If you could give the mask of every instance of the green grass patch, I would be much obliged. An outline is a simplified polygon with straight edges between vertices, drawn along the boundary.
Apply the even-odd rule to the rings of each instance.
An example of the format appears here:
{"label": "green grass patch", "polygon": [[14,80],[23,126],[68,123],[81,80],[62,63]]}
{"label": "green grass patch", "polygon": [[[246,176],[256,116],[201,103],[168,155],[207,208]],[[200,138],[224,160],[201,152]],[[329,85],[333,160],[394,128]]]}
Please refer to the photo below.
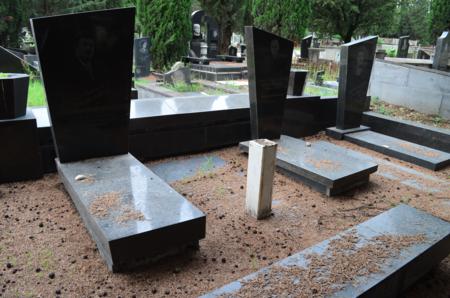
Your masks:
{"label": "green grass patch", "polygon": [[176,83],[174,84],[165,84],[164,87],[171,90],[182,93],[185,92],[198,92],[203,91],[203,86],[197,83],[188,84],[184,83]]}
{"label": "green grass patch", "polygon": [[308,95],[314,95],[323,97],[330,96],[337,96],[338,94],[338,90],[336,89],[324,87],[308,85],[305,88],[304,93]]}
{"label": "green grass patch", "polygon": [[28,95],[28,104],[26,104],[30,107],[33,107],[46,106],[46,101],[45,90],[43,85],[40,80],[37,80],[33,79],[35,80],[30,80],[29,84]]}

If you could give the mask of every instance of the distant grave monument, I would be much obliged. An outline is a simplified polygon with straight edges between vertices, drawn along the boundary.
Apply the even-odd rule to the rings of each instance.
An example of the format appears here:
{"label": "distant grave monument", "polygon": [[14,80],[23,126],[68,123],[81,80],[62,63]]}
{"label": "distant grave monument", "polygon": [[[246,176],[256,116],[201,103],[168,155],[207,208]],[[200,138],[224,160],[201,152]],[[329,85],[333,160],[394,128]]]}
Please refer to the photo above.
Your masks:
{"label": "distant grave monument", "polygon": [[[128,152],[129,144],[130,96],[132,69],[135,8],[126,8],[47,17],[37,18],[31,20],[41,67],[57,156],[56,163],[61,178],[87,228],[111,271],[120,271],[179,252],[188,247],[198,247],[198,241],[205,236],[205,215],[174,190]],[[61,68],[59,57],[64,52],[66,67]]]}
{"label": "distant grave monument", "polygon": [[285,39],[273,34],[254,27],[246,26],[245,29],[246,39],[248,43],[248,53],[247,62],[248,66],[249,88],[251,112],[250,114],[252,139],[259,139],[263,138],[272,139],[278,139],[281,134],[281,130],[284,107],[284,103],[286,98],[292,59],[293,45],[292,41]]}
{"label": "distant grave monument", "polygon": [[290,96],[301,96],[303,93],[305,85],[308,72],[309,71],[305,70],[294,69],[290,71],[290,75],[288,89],[287,94]]}
{"label": "distant grave monument", "polygon": [[441,70],[446,70],[448,66],[450,50],[450,35],[449,31],[446,31],[442,33],[442,34],[438,39],[436,45],[435,53],[432,66],[434,69]]}
{"label": "distant grave monument", "polygon": [[397,58],[407,58],[408,54],[409,46],[409,40],[410,36],[408,35],[406,36],[401,36],[398,41],[397,54]]}
{"label": "distant grave monument", "polygon": [[138,78],[145,77],[150,75],[151,59],[150,48],[151,44],[150,42],[150,38],[146,37],[141,38],[134,39],[134,49],[135,77]]}
{"label": "distant grave monument", "polygon": [[[213,17],[207,16],[203,10],[197,10],[192,13],[191,18],[193,28],[192,31],[192,39],[190,43],[190,51],[189,56],[196,58],[201,58],[202,54],[201,50],[202,46],[207,46],[207,58],[215,58],[218,54],[218,49],[220,38],[219,27],[217,22]],[[202,33],[202,27],[206,30]]]}
{"label": "distant grave monument", "polygon": [[309,36],[304,37],[301,42],[301,58],[306,59],[310,58],[309,57],[309,48],[310,48],[312,43],[313,37],[312,35],[307,35]]}
{"label": "distant grave monument", "polygon": [[369,128],[361,126],[362,115],[367,105],[367,94],[371,72],[375,54],[378,36],[371,36],[348,43],[341,46],[339,84],[336,127],[328,129],[327,132],[341,139],[345,133],[363,130],[367,130]]}

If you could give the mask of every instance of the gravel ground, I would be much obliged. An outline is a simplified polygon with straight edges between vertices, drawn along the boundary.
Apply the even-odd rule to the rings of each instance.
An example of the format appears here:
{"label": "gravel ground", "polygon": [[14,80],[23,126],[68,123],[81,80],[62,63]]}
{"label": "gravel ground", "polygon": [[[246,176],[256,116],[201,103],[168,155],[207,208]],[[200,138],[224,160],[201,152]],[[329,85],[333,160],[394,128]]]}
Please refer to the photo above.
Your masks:
{"label": "gravel ground", "polygon": [[[112,274],[108,270],[57,175],[52,173],[37,181],[0,185],[0,297],[196,297],[306,248],[370,218],[400,203],[405,203],[450,221],[450,168],[434,172],[370,151],[343,141],[331,140],[322,135],[307,140],[323,139],[370,155],[381,161],[378,174],[372,175],[368,186],[350,192],[343,196],[329,198],[279,173],[275,174],[273,214],[268,220],[257,221],[244,214],[244,206],[247,158],[234,147],[209,152],[227,161],[224,167],[175,182],[172,186],[207,214],[207,234],[205,239],[200,241],[200,249],[192,253],[170,258],[132,273]],[[450,256],[406,293],[404,297],[450,297]],[[407,180],[415,180],[420,187],[402,184]],[[148,165],[173,159],[183,159],[189,156],[182,156],[148,163]],[[386,173],[395,175],[396,179],[386,178]]]}

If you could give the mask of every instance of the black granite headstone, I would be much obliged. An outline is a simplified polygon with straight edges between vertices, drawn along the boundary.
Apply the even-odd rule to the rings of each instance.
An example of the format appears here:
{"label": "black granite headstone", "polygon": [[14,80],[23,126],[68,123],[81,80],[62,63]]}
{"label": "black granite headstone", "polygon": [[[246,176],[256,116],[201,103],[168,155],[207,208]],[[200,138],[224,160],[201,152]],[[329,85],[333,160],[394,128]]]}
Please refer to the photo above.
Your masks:
{"label": "black granite headstone", "polygon": [[24,116],[26,114],[26,110],[28,94],[29,76],[25,74],[5,74],[8,76],[0,79],[0,119],[12,119],[18,117]]}
{"label": "black granite headstone", "polygon": [[30,109],[24,116],[11,119],[0,120],[0,134],[2,142],[0,149],[0,183],[27,180],[41,178],[43,173],[41,156],[39,146],[36,118]]}
{"label": "black granite headstone", "polygon": [[286,98],[292,59],[293,46],[293,42],[270,33],[251,26],[245,26],[245,32],[248,49],[247,50],[247,58],[249,82],[251,129],[251,134],[253,139],[263,138],[276,139],[280,137],[282,124],[284,105]]}
{"label": "black granite headstone", "polygon": [[303,93],[304,88],[308,71],[306,70],[291,70],[290,75],[288,89],[287,94],[293,96],[301,96]]}
{"label": "black granite headstone", "polygon": [[21,59],[10,51],[5,48],[0,46],[0,72],[7,73],[25,73],[25,69]]}
{"label": "black granite headstone", "polygon": [[134,40],[134,52],[135,74],[135,78],[147,77],[150,73],[151,59],[150,50],[151,43],[150,45],[150,38],[146,37],[142,37],[144,38],[139,38]]}
{"label": "black granite headstone", "polygon": [[361,124],[362,113],[364,112],[366,104],[368,87],[376,49],[377,39],[376,35],[365,38],[342,45],[341,49],[340,62],[339,89],[337,112],[337,128],[343,130],[347,129],[358,128]]}
{"label": "black granite headstone", "polygon": [[399,38],[397,52],[397,57],[400,58],[407,58],[408,54],[409,46],[409,35],[405,36],[402,36]]}
{"label": "black granite headstone", "polygon": [[309,49],[311,46],[313,37],[312,35],[308,35],[302,39],[301,46],[301,58],[307,59],[309,56],[308,51],[309,53]]}
{"label": "black granite headstone", "polygon": [[[61,163],[103,156],[123,154],[128,153],[128,135],[132,65],[134,22],[135,8],[125,8],[76,14],[37,18],[31,20],[39,58],[56,148]],[[64,68],[60,62],[63,54],[65,62]]]}
{"label": "black granite headstone", "polygon": [[442,70],[446,70],[448,66],[449,61],[450,47],[450,35],[449,31],[446,31],[442,33],[442,34],[438,39],[436,45],[435,53],[433,61],[433,65],[432,65],[434,69]]}

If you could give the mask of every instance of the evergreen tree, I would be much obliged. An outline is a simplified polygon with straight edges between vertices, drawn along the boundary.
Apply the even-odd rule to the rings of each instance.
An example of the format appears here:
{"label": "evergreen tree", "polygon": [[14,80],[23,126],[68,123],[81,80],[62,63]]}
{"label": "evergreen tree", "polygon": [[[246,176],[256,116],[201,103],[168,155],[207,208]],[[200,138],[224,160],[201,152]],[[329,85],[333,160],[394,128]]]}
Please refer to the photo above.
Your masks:
{"label": "evergreen tree", "polygon": [[298,42],[305,34],[311,10],[311,0],[253,0],[252,6],[252,15],[254,19],[254,25],[265,30]]}
{"label": "evergreen tree", "polygon": [[228,48],[233,31],[243,32],[244,18],[246,8],[248,8],[249,0],[200,0],[200,3],[206,14],[214,18],[217,22],[219,26],[220,30],[220,37],[219,52],[226,53]]}
{"label": "evergreen tree", "polygon": [[160,0],[136,0],[138,31],[144,36],[149,36],[151,40],[152,63],[154,68],[162,70],[180,59],[182,55],[186,55],[188,47],[188,42],[191,37],[191,23],[190,18],[191,4],[191,0],[180,0],[176,1]]}
{"label": "evergreen tree", "polygon": [[431,4],[430,21],[430,30],[431,38],[435,43],[437,38],[441,35],[443,31],[450,30],[450,0],[432,0]]}
{"label": "evergreen tree", "polygon": [[428,41],[429,37],[428,27],[428,16],[429,10],[430,0],[400,0],[398,10],[398,24],[394,27],[396,30],[395,37],[397,37],[405,35],[409,35],[411,39],[416,39],[420,40],[424,42]]}
{"label": "evergreen tree", "polygon": [[0,45],[10,47],[18,47],[19,43],[19,33],[24,22],[23,7],[23,0],[0,0]]}
{"label": "evergreen tree", "polygon": [[337,34],[346,42],[349,42],[354,34],[368,35],[369,34],[378,34],[385,31],[393,22],[396,9],[396,0],[391,0],[312,0],[313,13],[312,14],[312,29],[322,33]]}

